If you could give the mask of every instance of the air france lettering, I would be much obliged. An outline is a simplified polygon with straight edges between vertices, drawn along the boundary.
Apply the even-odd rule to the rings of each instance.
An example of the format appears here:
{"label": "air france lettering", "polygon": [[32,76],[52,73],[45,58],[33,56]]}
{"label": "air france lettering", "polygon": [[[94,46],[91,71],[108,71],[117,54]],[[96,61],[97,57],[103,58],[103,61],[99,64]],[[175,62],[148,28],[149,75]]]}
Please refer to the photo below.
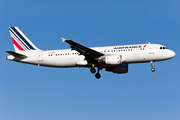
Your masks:
{"label": "air france lettering", "polygon": [[138,48],[142,48],[142,46],[126,46],[124,47],[116,47],[113,49],[127,49]]}

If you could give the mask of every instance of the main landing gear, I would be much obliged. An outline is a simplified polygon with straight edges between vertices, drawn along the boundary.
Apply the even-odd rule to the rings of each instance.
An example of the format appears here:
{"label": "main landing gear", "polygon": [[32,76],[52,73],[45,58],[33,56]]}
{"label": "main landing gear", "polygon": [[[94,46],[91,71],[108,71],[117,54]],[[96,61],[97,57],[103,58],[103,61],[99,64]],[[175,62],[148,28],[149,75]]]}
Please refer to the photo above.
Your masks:
{"label": "main landing gear", "polygon": [[154,72],[155,70],[154,66],[153,68],[154,64],[153,66],[153,61],[150,61],[151,67],[151,71]]}
{"label": "main landing gear", "polygon": [[[101,76],[99,72],[99,71],[103,69],[98,67],[98,70],[96,74],[95,75],[95,76],[98,80]],[[91,73],[95,73],[96,71],[97,70],[93,67],[90,68]]]}
{"label": "main landing gear", "polygon": [[91,73],[95,73],[96,71],[97,70],[93,67],[91,68],[90,69]]}

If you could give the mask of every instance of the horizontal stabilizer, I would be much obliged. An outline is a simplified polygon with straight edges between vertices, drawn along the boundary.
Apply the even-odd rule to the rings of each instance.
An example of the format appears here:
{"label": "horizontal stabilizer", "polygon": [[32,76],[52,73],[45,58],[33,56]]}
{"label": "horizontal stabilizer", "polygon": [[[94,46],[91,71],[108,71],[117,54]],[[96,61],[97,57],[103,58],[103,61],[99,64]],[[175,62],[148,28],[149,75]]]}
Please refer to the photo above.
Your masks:
{"label": "horizontal stabilizer", "polygon": [[28,57],[22,54],[17,53],[12,51],[6,51],[6,52],[15,57],[22,58],[26,58]]}

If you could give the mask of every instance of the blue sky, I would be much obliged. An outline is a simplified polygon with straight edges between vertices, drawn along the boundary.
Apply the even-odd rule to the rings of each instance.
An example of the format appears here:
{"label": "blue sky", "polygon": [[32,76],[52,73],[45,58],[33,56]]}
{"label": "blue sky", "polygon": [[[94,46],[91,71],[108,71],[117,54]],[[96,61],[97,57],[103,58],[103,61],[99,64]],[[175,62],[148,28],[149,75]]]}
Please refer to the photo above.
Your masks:
{"label": "blue sky", "polygon": [[[180,33],[180,0],[174,0],[170,1],[166,0],[130,0],[126,1],[114,0],[109,1],[105,0],[91,0],[85,1],[79,0],[75,1],[69,0],[48,0],[44,1],[38,0],[25,1],[21,0],[7,0],[0,3],[0,33],[1,37],[0,44],[0,76],[0,120],[80,120],[116,120],[120,119],[127,120],[180,120],[180,81],[179,77],[180,71],[179,55]],[[35,45],[42,50],[63,49],[69,48],[68,44],[61,41],[61,37],[70,39],[89,47],[97,46],[120,45],[130,44],[149,43],[147,42],[162,44],[176,52],[176,56],[172,59],[165,61],[154,63],[156,71],[152,74],[149,63],[137,64],[129,64],[129,73],[121,75],[111,73],[101,70],[102,79],[98,80],[90,73],[89,69],[83,68],[51,68],[41,67],[8,61],[5,59],[8,54],[4,50],[14,50],[8,29],[11,26],[18,26]]]}

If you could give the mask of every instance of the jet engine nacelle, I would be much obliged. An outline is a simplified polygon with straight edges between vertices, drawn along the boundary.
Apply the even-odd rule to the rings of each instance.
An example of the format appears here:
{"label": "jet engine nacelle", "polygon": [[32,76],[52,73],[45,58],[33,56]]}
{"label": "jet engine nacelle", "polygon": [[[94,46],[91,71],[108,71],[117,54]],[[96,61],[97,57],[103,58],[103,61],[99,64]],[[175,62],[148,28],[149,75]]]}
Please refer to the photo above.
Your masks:
{"label": "jet engine nacelle", "polygon": [[121,55],[112,55],[110,56],[105,56],[105,63],[109,65],[116,65],[123,64],[121,63],[125,61],[125,57]]}
{"label": "jet engine nacelle", "polygon": [[107,67],[106,70],[107,71],[119,74],[127,73],[128,71],[128,64],[120,64],[122,65],[118,65],[113,67]]}

